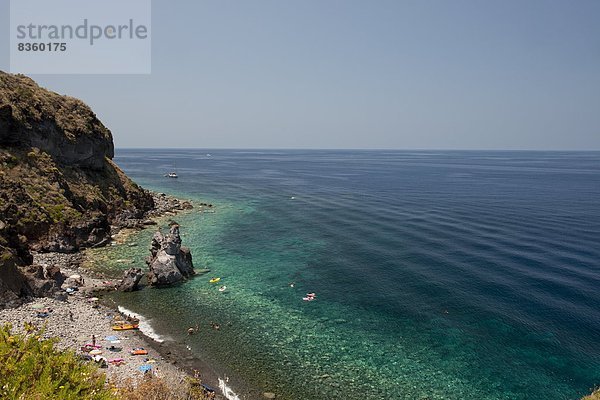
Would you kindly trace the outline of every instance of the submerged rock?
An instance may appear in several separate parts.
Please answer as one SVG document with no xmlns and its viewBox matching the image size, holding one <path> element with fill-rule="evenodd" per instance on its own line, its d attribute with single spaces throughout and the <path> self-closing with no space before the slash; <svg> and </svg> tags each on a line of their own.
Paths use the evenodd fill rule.
<svg viewBox="0 0 600 400">
<path fill-rule="evenodd" d="M 191 253 L 188 248 L 181 246 L 181 239 L 179 231 L 179 225 L 173 223 L 168 234 L 164 235 L 159 231 L 154 234 L 151 245 L 151 256 L 147 261 L 149 268 L 149 283 L 154 286 L 169 285 L 178 282 L 195 274 L 193 266 Z"/>
</svg>

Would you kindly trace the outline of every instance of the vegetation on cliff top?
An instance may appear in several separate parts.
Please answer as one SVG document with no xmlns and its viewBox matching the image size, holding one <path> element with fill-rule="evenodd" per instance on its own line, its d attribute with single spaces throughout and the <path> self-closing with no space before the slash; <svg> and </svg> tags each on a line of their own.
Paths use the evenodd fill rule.
<svg viewBox="0 0 600 400">
<path fill-rule="evenodd" d="M 67 233 L 66 240 L 73 239 L 72 245 L 76 247 L 90 239 L 91 243 L 101 239 L 106 232 L 92 232 L 93 228 L 108 229 L 108 221 L 122 210 L 131 209 L 146 211 L 152 207 L 152 199 L 148 193 L 130 180 L 112 161 L 114 147 L 111 133 L 97 118 L 90 108 L 79 100 L 43 89 L 28 77 L 0 72 L 0 232 L 12 230 L 21 241 L 31 242 Z M 10 245 L 3 234 L 5 239 L 0 246 Z"/>
<path fill-rule="evenodd" d="M 29 250 L 69 252 L 99 243 L 109 235 L 111 222 L 123 211 L 138 218 L 154 206 L 151 195 L 133 182 L 113 163 L 114 149 L 111 132 L 101 123 L 89 107 L 79 100 L 52 92 L 40 87 L 28 77 L 0 72 L 0 268 L 10 265 L 30 264 Z M 15 296 L 15 290 L 24 292 L 14 284 L 10 297 L 0 281 L 0 307 Z"/>
<path fill-rule="evenodd" d="M 45 121 L 50 115 L 57 129 L 64 133 L 67 138 L 74 140 L 80 135 L 92 132 L 101 136 L 107 141 L 112 142 L 111 132 L 98 120 L 90 108 L 78 99 L 58 94 L 41 88 L 28 76 L 8 74 L 0 71 L 0 104 L 4 107 L 10 106 L 12 110 L 12 116 L 16 122 L 30 129 L 35 129 L 37 124 Z"/>
</svg>

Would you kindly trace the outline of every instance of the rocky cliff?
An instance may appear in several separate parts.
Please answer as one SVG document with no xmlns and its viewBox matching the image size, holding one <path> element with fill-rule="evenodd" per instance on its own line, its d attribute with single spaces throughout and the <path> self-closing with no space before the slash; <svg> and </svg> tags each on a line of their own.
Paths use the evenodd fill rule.
<svg viewBox="0 0 600 400">
<path fill-rule="evenodd" d="M 140 218 L 153 207 L 152 196 L 129 179 L 112 160 L 114 153 L 112 134 L 99 120 L 89 107 L 79 100 L 43 89 L 28 77 L 0 72 L 0 307 L 8 296 L 26 294 L 31 291 L 16 272 L 32 262 L 29 250 L 44 251 L 74 252 L 81 248 L 103 243 L 110 233 L 111 223 L 125 215 L 129 218 Z"/>
</svg>

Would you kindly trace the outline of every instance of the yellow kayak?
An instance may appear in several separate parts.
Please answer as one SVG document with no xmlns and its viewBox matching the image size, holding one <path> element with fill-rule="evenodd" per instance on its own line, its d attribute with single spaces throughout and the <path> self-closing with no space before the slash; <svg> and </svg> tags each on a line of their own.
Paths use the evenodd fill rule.
<svg viewBox="0 0 600 400">
<path fill-rule="evenodd" d="M 213 278 L 208 282 L 212 283 L 216 283 L 219 282 L 221 278 Z"/>
<path fill-rule="evenodd" d="M 137 324 L 122 324 L 118 325 L 113 325 L 112 328 L 113 330 L 118 331 L 123 330 L 127 330 L 138 329 L 139 325 Z"/>
</svg>

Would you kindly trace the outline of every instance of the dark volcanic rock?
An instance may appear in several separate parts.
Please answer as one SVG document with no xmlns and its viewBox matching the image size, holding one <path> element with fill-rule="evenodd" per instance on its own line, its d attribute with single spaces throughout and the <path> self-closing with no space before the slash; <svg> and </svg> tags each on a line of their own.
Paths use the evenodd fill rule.
<svg viewBox="0 0 600 400">
<path fill-rule="evenodd" d="M 27 278 L 17 272 L 16 265 L 28 265 L 33 261 L 29 251 L 73 253 L 82 248 L 107 244 L 113 222 L 117 220 L 127 222 L 128 218 L 147 219 L 146 213 L 154 208 L 152 195 L 129 179 L 112 160 L 115 151 L 111 131 L 103 125 L 91 109 L 81 101 L 72 97 L 60 95 L 40 87 L 31 79 L 25 76 L 8 74 L 0 71 L 0 274 L 4 278 L 0 282 L 0 299 L 36 294 L 46 291 L 48 285 L 35 282 L 27 288 Z"/>
<path fill-rule="evenodd" d="M 22 298 L 29 296 L 33 294 L 27 282 L 26 278 L 18 266 L 22 263 L 21 259 L 14 255 L 11 256 L 9 252 L 3 255 L 2 265 L 0 265 L 0 307 L 15 306 L 21 303 Z"/>
<path fill-rule="evenodd" d="M 124 272 L 124 276 L 119 286 L 118 285 L 118 290 L 126 292 L 138 290 L 138 285 L 144 274 L 141 268 L 134 268 L 132 267 Z"/>
<path fill-rule="evenodd" d="M 191 253 L 189 249 L 181 246 L 181 239 L 178 224 L 172 224 L 169 234 L 163 235 L 159 230 L 154 234 L 151 245 L 151 252 L 152 256 L 147 260 L 149 267 L 149 281 L 151 285 L 159 286 L 172 284 L 194 275 L 194 272 Z"/>
<path fill-rule="evenodd" d="M 62 275 L 56 275 L 57 279 L 45 279 L 45 272 L 43 266 L 39 265 L 32 265 L 24 268 L 24 274 L 27 280 L 27 283 L 31 291 L 31 294 L 36 297 L 43 297 L 50 296 L 60 291 L 63 279 Z"/>
</svg>

